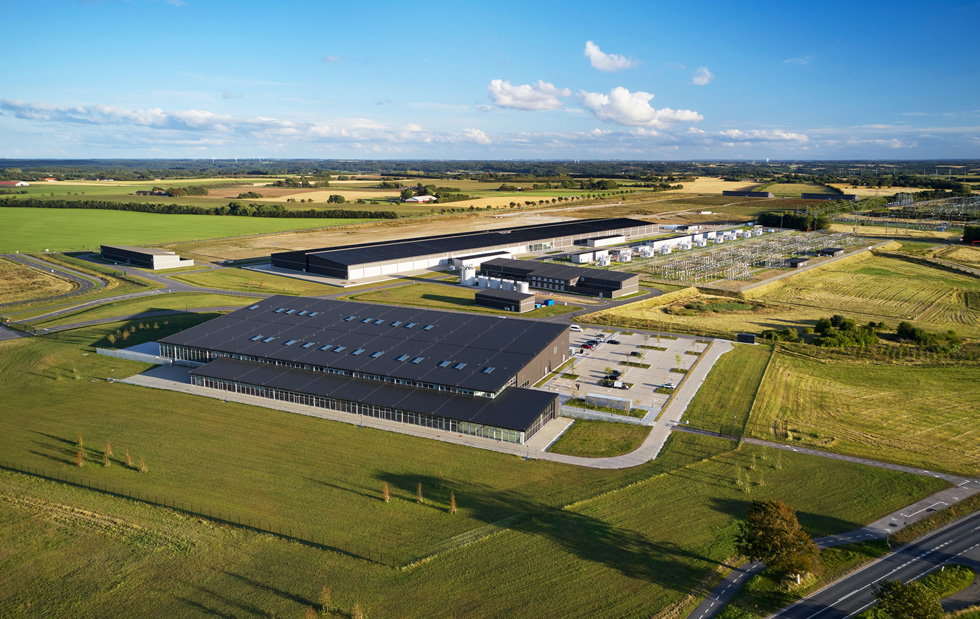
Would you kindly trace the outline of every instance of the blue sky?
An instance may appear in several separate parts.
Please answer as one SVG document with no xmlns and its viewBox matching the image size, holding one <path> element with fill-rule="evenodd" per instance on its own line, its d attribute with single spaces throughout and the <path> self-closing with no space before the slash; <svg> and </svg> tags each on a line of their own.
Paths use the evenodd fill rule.
<svg viewBox="0 0 980 619">
<path fill-rule="evenodd" d="M 369 2 L 206 0 L 5 0 L 0 70 L 0 157 L 387 158 L 486 159 L 901 159 L 980 158 L 980 2 L 662 2 L 651 0 L 636 2 Z"/>
</svg>

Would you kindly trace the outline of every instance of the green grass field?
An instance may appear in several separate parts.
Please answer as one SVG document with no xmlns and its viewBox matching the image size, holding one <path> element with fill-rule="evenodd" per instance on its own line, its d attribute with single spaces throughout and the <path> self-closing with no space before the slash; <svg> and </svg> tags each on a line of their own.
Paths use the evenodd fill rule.
<svg viewBox="0 0 980 619">
<path fill-rule="evenodd" d="M 772 347 L 765 345 L 734 344 L 734 349 L 722 355 L 712 368 L 702 386 L 698 391 L 685 412 L 684 419 L 693 427 L 739 437 L 751 410 L 770 358 Z"/>
<path fill-rule="evenodd" d="M 914 367 L 845 363 L 822 359 L 813 359 L 777 352 L 765 381 L 746 431 L 748 435 L 825 449 L 846 454 L 972 476 L 980 475 L 980 418 L 976 415 L 977 367 Z"/>
<path fill-rule="evenodd" d="M 525 318 L 555 316 L 579 310 L 581 306 L 559 304 L 540 308 L 521 314 L 477 306 L 474 300 L 475 288 L 425 283 L 416 283 L 407 285 L 355 294 L 344 298 L 355 301 L 424 307 L 434 309 L 468 311 L 499 315 L 515 315 Z"/>
<path fill-rule="evenodd" d="M 173 215 L 101 210 L 73 209 L 43 209 L 10 207 L 0 209 L 0 253 L 58 251 L 70 251 L 98 249 L 101 244 L 143 245 L 277 232 L 302 229 L 329 227 L 359 223 L 370 220 L 348 219 L 288 219 L 191 215 Z"/>
<path fill-rule="evenodd" d="M 651 427 L 629 424 L 577 419 L 547 451 L 557 453 L 585 457 L 607 457 L 628 453 L 639 447 L 649 434 Z"/>
<path fill-rule="evenodd" d="M 177 313 L 192 309 L 243 306 L 254 302 L 256 298 L 248 298 L 239 296 L 204 293 L 163 293 L 122 300 L 82 309 L 52 318 L 40 317 L 30 323 L 37 328 L 58 326 L 92 320 L 119 317 L 146 312 L 168 310 Z"/>
<path fill-rule="evenodd" d="M 253 293 L 297 295 L 322 295 L 336 293 L 338 288 L 300 279 L 281 276 L 238 268 L 221 268 L 213 270 L 202 271 L 173 275 L 172 279 L 202 287 Z"/>
<path fill-rule="evenodd" d="M 803 193 L 808 193 L 823 194 L 834 193 L 831 189 L 823 185 L 814 183 L 776 183 L 767 186 L 760 191 L 767 191 L 772 193 L 778 197 L 798 197 Z"/>
</svg>

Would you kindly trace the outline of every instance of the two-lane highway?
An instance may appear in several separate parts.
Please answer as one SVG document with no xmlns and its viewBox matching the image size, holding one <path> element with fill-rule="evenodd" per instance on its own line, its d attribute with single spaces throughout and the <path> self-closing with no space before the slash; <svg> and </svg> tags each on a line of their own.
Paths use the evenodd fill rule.
<svg viewBox="0 0 980 619">
<path fill-rule="evenodd" d="M 886 581 L 899 580 L 905 583 L 918 579 L 932 571 L 945 565 L 962 561 L 971 563 L 980 560 L 980 511 L 957 523 L 910 544 L 853 574 L 792 605 L 773 615 L 771 619 L 844 619 L 860 613 L 875 603 L 874 586 Z"/>
</svg>

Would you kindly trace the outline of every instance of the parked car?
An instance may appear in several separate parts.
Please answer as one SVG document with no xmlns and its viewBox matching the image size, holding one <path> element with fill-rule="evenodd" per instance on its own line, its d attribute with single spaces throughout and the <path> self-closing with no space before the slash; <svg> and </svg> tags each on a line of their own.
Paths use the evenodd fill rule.
<svg viewBox="0 0 980 619">
<path fill-rule="evenodd" d="M 642 357 L 643 355 L 641 352 L 637 351 L 631 351 L 630 354 L 631 357 Z"/>
<path fill-rule="evenodd" d="M 586 350 L 592 350 L 594 349 L 594 345 L 587 343 L 582 345 L 582 348 Z"/>
<path fill-rule="evenodd" d="M 665 383 L 661 386 L 664 388 L 670 389 L 674 389 L 678 388 L 676 383 L 668 382 L 669 383 Z"/>
<path fill-rule="evenodd" d="M 623 389 L 625 390 L 630 388 L 631 385 L 628 383 L 618 381 L 614 381 L 614 385 L 613 383 L 614 388 Z"/>
<path fill-rule="evenodd" d="M 583 330 L 580 326 L 572 324 L 568 329 L 572 332 L 582 332 Z"/>
<path fill-rule="evenodd" d="M 606 343 L 614 345 L 622 344 L 621 343 L 619 340 L 611 339 L 606 341 Z"/>
<path fill-rule="evenodd" d="M 613 387 L 616 381 L 613 380 L 607 377 L 608 378 L 604 378 L 599 381 L 599 385 L 605 387 Z"/>
</svg>

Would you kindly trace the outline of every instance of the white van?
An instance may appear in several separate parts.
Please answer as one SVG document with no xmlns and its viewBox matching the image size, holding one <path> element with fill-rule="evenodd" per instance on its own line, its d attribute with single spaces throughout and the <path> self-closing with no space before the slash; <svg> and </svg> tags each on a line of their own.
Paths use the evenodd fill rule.
<svg viewBox="0 0 980 619">
<path fill-rule="evenodd" d="M 568 329 L 572 332 L 582 332 L 583 330 L 580 326 L 572 324 Z"/>
</svg>

